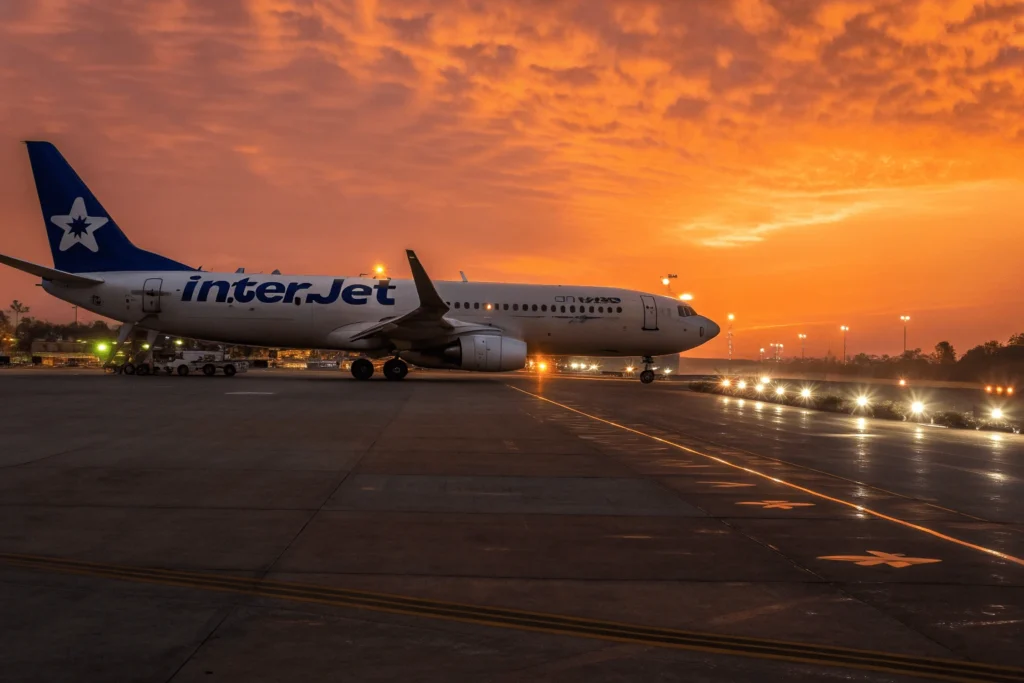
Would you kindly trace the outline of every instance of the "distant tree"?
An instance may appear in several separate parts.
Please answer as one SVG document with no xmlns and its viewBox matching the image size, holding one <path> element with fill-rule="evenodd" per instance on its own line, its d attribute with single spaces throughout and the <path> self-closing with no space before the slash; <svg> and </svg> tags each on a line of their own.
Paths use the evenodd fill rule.
<svg viewBox="0 0 1024 683">
<path fill-rule="evenodd" d="M 917 348 L 915 349 L 908 349 L 900 356 L 900 360 L 907 361 L 918 361 L 926 358 L 922 352 L 923 349 Z"/>
<path fill-rule="evenodd" d="M 942 365 L 949 365 L 955 363 L 957 357 L 955 349 L 951 343 L 947 341 L 942 341 L 936 344 L 933 355 L 933 359 L 938 363 Z"/>
<path fill-rule="evenodd" d="M 1008 346 L 1024 346 L 1024 333 L 1019 333 L 1011 336 L 1008 341 Z"/>
<path fill-rule="evenodd" d="M 13 300 L 10 306 L 10 310 L 14 313 L 15 319 L 13 332 L 13 336 L 17 337 L 20 319 L 23 314 L 30 312 L 30 307 L 23 305 L 19 300 Z"/>
</svg>

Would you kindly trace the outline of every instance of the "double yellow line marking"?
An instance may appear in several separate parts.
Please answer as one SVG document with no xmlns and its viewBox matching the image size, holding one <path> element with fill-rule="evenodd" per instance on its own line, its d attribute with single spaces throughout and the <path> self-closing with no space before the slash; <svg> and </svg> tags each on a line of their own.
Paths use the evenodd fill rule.
<svg viewBox="0 0 1024 683">
<path fill-rule="evenodd" d="M 227 592 L 274 599 L 369 610 L 506 628 L 694 651 L 861 669 L 955 681 L 1024 682 L 1024 670 L 964 661 L 907 656 L 873 651 L 650 627 L 560 615 L 437 601 L 404 596 L 298 583 L 186 571 L 112 565 L 20 554 L 0 554 L 0 561 L 14 567 L 195 589 Z"/>
<path fill-rule="evenodd" d="M 516 391 L 606 425 L 640 436 L 647 438 L 690 454 L 702 457 L 737 470 L 790 488 L 820 499 L 835 503 L 931 536 L 1020 566 L 1024 566 L 1024 559 L 995 549 L 979 545 L 948 535 L 937 530 L 907 521 L 863 506 L 852 502 L 834 497 L 757 470 L 730 461 L 639 430 L 580 410 L 537 394 L 509 385 L 505 385 Z"/>
</svg>

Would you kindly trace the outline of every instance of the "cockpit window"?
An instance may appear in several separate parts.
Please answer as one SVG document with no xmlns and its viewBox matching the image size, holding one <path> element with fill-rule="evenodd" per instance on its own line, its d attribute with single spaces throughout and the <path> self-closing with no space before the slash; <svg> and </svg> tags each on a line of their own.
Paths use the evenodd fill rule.
<svg viewBox="0 0 1024 683">
<path fill-rule="evenodd" d="M 678 313 L 680 317 L 688 317 L 692 316 L 697 315 L 696 311 L 689 305 L 682 304 L 678 306 Z"/>
</svg>

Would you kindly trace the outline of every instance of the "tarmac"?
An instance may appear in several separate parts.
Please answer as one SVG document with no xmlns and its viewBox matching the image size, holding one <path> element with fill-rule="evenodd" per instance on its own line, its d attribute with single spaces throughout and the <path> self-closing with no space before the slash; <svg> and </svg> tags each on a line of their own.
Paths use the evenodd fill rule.
<svg viewBox="0 0 1024 683">
<path fill-rule="evenodd" d="M 964 431 L 859 418 L 691 392 L 681 383 L 568 378 L 518 373 L 491 376 L 417 371 L 402 382 L 359 382 L 340 372 L 253 371 L 233 378 L 124 377 L 81 371 L 0 371 L 0 615 L 0 679 L 7 681 L 550 681 L 1024 681 L 1024 436 Z"/>
</svg>

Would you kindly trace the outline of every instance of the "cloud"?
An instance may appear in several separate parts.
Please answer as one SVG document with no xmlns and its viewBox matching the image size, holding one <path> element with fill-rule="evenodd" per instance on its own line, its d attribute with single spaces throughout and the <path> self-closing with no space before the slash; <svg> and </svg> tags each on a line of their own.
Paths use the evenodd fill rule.
<svg viewBox="0 0 1024 683">
<path fill-rule="evenodd" d="M 709 105 L 709 101 L 705 99 L 686 96 L 681 96 L 665 110 L 665 117 L 671 119 L 695 119 L 701 117 L 707 110 Z"/>
</svg>

